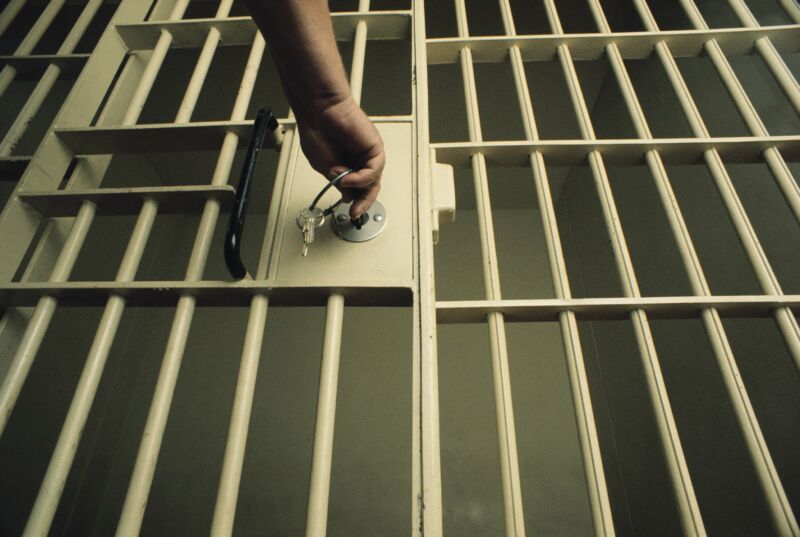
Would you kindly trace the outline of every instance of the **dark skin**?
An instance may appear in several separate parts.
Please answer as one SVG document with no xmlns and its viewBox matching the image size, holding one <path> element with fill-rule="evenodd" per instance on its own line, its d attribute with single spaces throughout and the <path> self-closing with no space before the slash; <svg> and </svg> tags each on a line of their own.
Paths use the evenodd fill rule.
<svg viewBox="0 0 800 537">
<path fill-rule="evenodd" d="M 335 42 L 327 0 L 244 0 L 247 7 L 266 40 L 276 63 L 291 106 L 296 116 L 301 146 L 312 167 L 330 180 L 349 167 L 354 170 L 339 182 L 344 200 L 353 201 L 350 212 L 353 219 L 368 210 L 377 197 L 385 161 L 383 142 L 375 127 L 352 97 L 342 62 Z"/>
</svg>

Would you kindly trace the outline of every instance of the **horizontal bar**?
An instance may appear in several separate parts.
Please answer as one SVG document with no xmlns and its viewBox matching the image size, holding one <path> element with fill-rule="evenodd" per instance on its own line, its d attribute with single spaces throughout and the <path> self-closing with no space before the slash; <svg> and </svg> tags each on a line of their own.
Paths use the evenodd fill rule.
<svg viewBox="0 0 800 537">
<path fill-rule="evenodd" d="M 36 192 L 32 191 L 20 191 L 18 195 L 20 200 L 46 217 L 60 217 L 75 216 L 84 202 L 89 201 L 96 205 L 98 215 L 137 215 L 141 211 L 143 202 L 147 199 L 157 200 L 159 207 L 159 214 L 199 213 L 208 199 L 215 199 L 220 202 L 223 210 L 229 209 L 235 196 L 235 189 L 229 185 L 191 185 L 176 187 L 146 187 Z"/>
<path fill-rule="evenodd" d="M 509 300 L 443 301 L 436 302 L 437 322 L 441 324 L 485 322 L 487 314 L 495 312 L 502 313 L 507 321 L 521 322 L 534 321 L 558 321 L 560 313 L 567 311 L 574 312 L 579 320 L 615 319 L 630 319 L 630 313 L 636 310 L 644 310 L 650 319 L 695 318 L 705 309 L 714 308 L 726 317 L 767 317 L 777 308 L 788 307 L 797 314 L 800 310 L 800 295 L 729 295 L 725 296 L 688 296 L 605 298 Z"/>
<path fill-rule="evenodd" d="M 238 121 L 233 120 L 185 123 L 167 123 L 67 128 L 57 128 L 53 131 L 74 155 L 153 153 L 205 150 L 218 151 L 227 133 L 237 134 L 239 146 L 244 149 L 251 135 L 253 119 Z M 375 123 L 411 122 L 412 116 L 375 116 L 369 118 Z M 278 120 L 284 129 L 293 128 L 294 120 Z M 273 140 L 269 137 L 265 146 L 273 148 Z"/>
<path fill-rule="evenodd" d="M 226 45 L 249 45 L 253 40 L 257 28 L 250 17 L 232 17 L 224 20 L 210 18 L 202 19 L 189 19 L 178 21 L 158 21 L 119 25 L 116 28 L 125 45 L 131 50 L 153 49 L 163 29 L 169 31 L 173 37 L 172 47 L 201 47 L 210 28 L 215 27 L 220 31 L 222 43 Z M 369 39 L 374 40 L 389 40 L 408 39 L 410 30 L 410 11 L 384 11 L 367 13 L 344 12 L 332 14 L 333 29 L 337 40 L 344 41 L 352 40 L 357 24 L 364 20 L 369 26 Z"/>
<path fill-rule="evenodd" d="M 205 150 L 218 150 L 228 132 L 233 133 L 239 137 L 239 145 L 243 147 L 249 138 L 252 128 L 252 120 L 241 121 L 219 121 L 178 124 L 172 123 L 111 126 L 103 127 L 70 128 L 54 129 L 55 134 L 77 155 L 146 153 L 147 152 L 171 152 Z"/>
<path fill-rule="evenodd" d="M 33 156 L 11 156 L 9 157 L 0 157 L 0 181 L 15 181 L 19 180 L 30 162 Z"/>
<path fill-rule="evenodd" d="M 642 59 L 650 56 L 656 43 L 666 41 L 675 57 L 693 57 L 703 54 L 703 45 L 714 38 L 728 55 L 745 55 L 753 52 L 757 39 L 768 36 L 779 51 L 790 53 L 800 51 L 800 25 L 785 25 L 753 28 L 725 28 L 710 30 L 687 30 L 656 32 L 635 32 L 547 35 L 535 35 L 504 37 L 437 38 L 427 40 L 428 65 L 458 63 L 459 51 L 465 47 L 471 48 L 474 62 L 500 62 L 505 60 L 511 47 L 518 46 L 524 61 L 541 61 L 555 59 L 559 45 L 568 45 L 574 60 L 597 60 L 604 54 L 605 47 L 613 43 L 617 45 L 624 59 Z"/>
<path fill-rule="evenodd" d="M 740 163 L 761 162 L 761 152 L 770 147 L 775 147 L 782 151 L 786 161 L 800 160 L 800 136 L 774 136 L 768 137 L 673 138 L 650 139 L 556 140 L 522 141 L 506 141 L 475 143 L 463 142 L 430 144 L 436 151 L 437 162 L 468 168 L 472 155 L 482 153 L 490 164 L 528 166 L 530 154 L 539 151 L 548 160 L 548 164 L 565 165 L 581 165 L 589 153 L 598 150 L 609 164 L 643 164 L 645 155 L 650 149 L 659 151 L 665 162 L 671 164 L 689 164 L 700 163 L 704 152 L 716 148 L 726 162 Z"/>
<path fill-rule="evenodd" d="M 58 66 L 61 71 L 61 75 L 75 76 L 79 74 L 91 54 L 86 53 L 84 54 L 53 54 L 31 55 L 0 55 L 0 65 L 8 65 L 13 67 L 16 71 L 18 80 L 23 80 L 38 79 L 51 64 Z"/>
<path fill-rule="evenodd" d="M 412 305 L 412 281 L 390 282 L 349 282 L 344 287 L 340 281 L 315 281 L 313 285 L 300 285 L 279 280 L 246 280 L 234 282 L 210 281 L 54 282 L 0 283 L 0 307 L 28 307 L 36 305 L 40 297 L 49 296 L 56 298 L 60 306 L 82 306 L 91 307 L 104 306 L 109 296 L 114 294 L 124 296 L 128 307 L 168 307 L 176 305 L 180 297 L 188 295 L 195 297 L 198 306 L 215 307 L 248 307 L 254 295 L 263 295 L 269 298 L 270 306 L 324 306 L 332 292 L 343 295 L 346 299 L 348 306 L 393 307 L 408 307 Z"/>
</svg>

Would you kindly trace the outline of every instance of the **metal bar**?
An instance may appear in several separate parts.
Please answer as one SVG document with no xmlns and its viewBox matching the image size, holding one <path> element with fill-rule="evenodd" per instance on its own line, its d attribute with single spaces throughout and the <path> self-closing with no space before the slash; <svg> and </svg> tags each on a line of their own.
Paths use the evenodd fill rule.
<svg viewBox="0 0 800 537">
<path fill-rule="evenodd" d="M 7 307 L 24 307 L 35 306 L 41 297 L 51 296 L 64 306 L 104 306 L 110 294 L 122 294 L 131 306 L 146 307 L 174 307 L 182 295 L 193 295 L 200 306 L 240 307 L 247 306 L 255 293 L 268 295 L 272 304 L 279 306 L 324 306 L 330 293 L 336 291 L 344 295 L 352 306 L 369 306 L 406 307 L 412 305 L 412 280 L 380 282 L 356 280 L 343 283 L 342 278 L 334 276 L 329 279 L 316 280 L 311 284 L 300 284 L 296 282 L 272 279 L 231 281 L 143 281 L 121 282 L 108 281 L 100 282 L 33 282 L 0 284 L 0 305 Z"/>
<path fill-rule="evenodd" d="M 233 121 L 212 121 L 188 123 L 190 117 L 179 114 L 180 120 L 172 123 L 57 128 L 53 131 L 74 154 L 84 155 L 125 154 L 151 152 L 171 152 L 217 150 L 228 133 L 234 133 L 240 141 L 240 147 L 244 147 L 247 139 L 251 136 L 253 123 L 249 120 Z M 406 116 L 384 118 L 387 121 L 403 120 Z M 280 120 L 281 125 L 286 126 L 292 124 L 293 120 Z M 274 147 L 274 141 L 270 136 L 268 143 L 270 147 Z"/>
<path fill-rule="evenodd" d="M 753 42 L 768 36 L 776 49 L 790 53 L 797 52 L 800 47 L 798 40 L 800 29 L 797 25 L 776 26 L 745 28 L 728 28 L 697 30 L 678 30 L 658 32 L 603 32 L 586 34 L 489 36 L 434 38 L 427 40 L 429 64 L 458 63 L 461 48 L 468 47 L 472 50 L 474 62 L 499 62 L 504 61 L 510 48 L 516 45 L 520 50 L 523 61 L 547 61 L 556 58 L 558 47 L 564 44 L 568 46 L 575 60 L 594 60 L 604 56 L 605 46 L 615 43 L 624 59 L 644 59 L 650 56 L 656 43 L 662 41 L 667 42 L 676 57 L 695 57 L 703 54 L 704 44 L 714 38 L 727 55 L 745 55 L 753 53 Z"/>
<path fill-rule="evenodd" d="M 175 36 L 174 47 L 195 47 L 200 46 L 208 29 L 217 28 L 221 33 L 223 41 L 228 45 L 246 45 L 251 43 L 257 31 L 255 23 L 249 17 L 231 17 L 221 21 L 214 19 L 190 19 L 172 22 L 158 21 L 118 25 L 117 30 L 123 40 L 131 50 L 143 50 L 152 48 L 159 34 L 162 29 L 169 31 Z M 409 39 L 411 16 L 409 11 L 382 11 L 378 12 L 339 12 L 330 14 L 336 41 L 351 41 L 359 23 L 364 22 L 370 25 L 370 39 L 392 40 Z"/>
<path fill-rule="evenodd" d="M 573 139 L 559 140 L 436 143 L 430 145 L 437 150 L 437 161 L 464 168 L 468 167 L 471 157 L 479 153 L 484 155 L 488 162 L 504 165 L 520 166 L 526 164 L 529 154 L 540 151 L 550 162 L 560 165 L 576 165 L 585 164 L 587 157 L 593 153 L 601 153 L 610 164 L 640 164 L 645 161 L 648 152 L 655 150 L 660 153 L 664 162 L 671 164 L 700 164 L 708 150 L 715 150 L 728 162 L 741 163 L 763 162 L 762 152 L 774 146 L 791 160 L 800 157 L 800 135 L 765 137 L 735 137 L 713 138 L 708 137 L 686 138 L 578 140 Z"/>
<path fill-rule="evenodd" d="M 800 86 L 789 68 L 784 62 L 777 50 L 774 43 L 767 35 L 755 41 L 755 48 L 762 57 L 767 66 L 796 111 L 800 114 Z M 742 0 L 727 0 L 730 6 L 744 27 L 757 28 L 761 26 Z M 800 9 L 793 0 L 779 0 L 794 23 L 800 23 Z M 685 2 L 681 0 L 691 19 L 693 10 L 692 2 Z"/>
<path fill-rule="evenodd" d="M 596 298 L 576 299 L 568 298 L 521 300 L 510 300 L 442 301 L 436 303 L 437 321 L 444 324 L 473 323 L 483 323 L 487 314 L 494 312 L 503 313 L 508 322 L 532 322 L 557 320 L 565 311 L 582 320 L 607 320 L 630 319 L 630 314 L 638 310 L 645 311 L 651 319 L 668 319 L 699 318 L 705 310 L 714 309 L 726 317 L 768 317 L 777 308 L 784 306 L 800 313 L 800 295 L 767 296 L 763 295 L 734 295 L 729 296 L 626 297 L 622 298 Z"/>
<path fill-rule="evenodd" d="M 337 294 L 331 294 L 328 301 L 325 327 L 315 430 L 306 527 L 305 533 L 306 537 L 322 537 L 326 535 L 334 430 L 341 338 L 344 309 L 344 296 Z"/>
<path fill-rule="evenodd" d="M 600 535 L 614 535 L 614 530 L 599 444 L 576 317 L 573 312 L 563 311 L 557 316 L 561 329 L 573 402 L 586 482 L 595 534 Z M 530 164 L 534 179 L 555 293 L 559 299 L 571 299 L 571 293 L 544 157 L 540 150 L 529 154 Z M 511 46 L 508 55 L 511 65 L 524 128 L 527 141 L 539 141 L 539 136 L 523 63 L 522 52 L 518 46 Z M 500 4 L 505 33 L 512 36 L 517 34 L 510 5 L 507 0 L 501 0 Z"/>
<path fill-rule="evenodd" d="M 734 71 L 718 43 L 712 39 L 705 43 L 704 48 L 719 74 L 742 117 L 753 135 L 758 136 L 769 136 L 767 129 L 761 121 L 755 108 L 740 83 Z M 764 159 L 767 164 L 796 219 L 800 222 L 800 188 L 779 151 L 773 147 L 764 150 Z M 699 29 L 704 29 L 708 27 L 700 11 L 693 0 L 681 0 L 692 24 Z M 800 89 L 794 81 L 797 101 L 800 106 Z M 770 42 L 758 40 L 768 46 Z M 648 24 L 655 24 L 654 20 Z M 783 71 L 784 75 L 789 71 Z"/>
<path fill-rule="evenodd" d="M 16 195 L 26 204 L 47 218 L 75 216 L 84 202 L 91 201 L 96 207 L 97 214 L 106 215 L 138 215 L 146 198 L 158 202 L 160 214 L 168 214 L 200 212 L 206 199 L 215 198 L 226 208 L 231 207 L 235 194 L 234 188 L 229 185 L 188 185 L 177 187 L 154 187 L 108 188 L 81 190 L 63 190 L 35 192 L 20 190 Z"/>
<path fill-rule="evenodd" d="M 268 307 L 268 298 L 263 295 L 257 295 L 252 299 L 236 387 L 232 412 L 211 531 L 211 537 L 228 536 L 232 534 L 248 432 L 254 394 L 256 378 L 260 358 Z"/>
<path fill-rule="evenodd" d="M 425 8 L 424 2 L 414 2 L 412 50 L 413 54 L 412 67 L 416 82 L 413 86 L 414 110 L 416 121 L 415 140 L 417 148 L 416 157 L 418 234 L 416 239 L 418 262 L 417 274 L 418 282 L 414 312 L 415 336 L 419 351 L 414 353 L 416 360 L 412 383 L 413 408 L 415 419 L 412 434 L 412 468 L 419 468 L 412 477 L 412 536 L 443 537 L 443 523 L 438 366 L 433 243 L 431 239 L 432 217 L 430 210 L 433 178 L 431 168 L 435 159 L 435 151 L 429 149 L 428 57 L 425 42 L 426 31 Z"/>
<path fill-rule="evenodd" d="M 238 307 L 249 305 L 254 295 L 264 294 L 269 297 L 271 306 L 325 306 L 332 290 L 340 290 L 350 305 L 358 307 L 408 307 L 412 305 L 411 282 L 392 282 L 377 284 L 373 282 L 357 282 L 343 287 L 340 282 L 315 282 L 314 286 L 267 279 L 256 279 L 233 283 L 225 281 L 188 281 L 66 282 L 61 284 L 42 282 L 0 284 L 0 307 L 26 307 L 35 305 L 42 296 L 53 296 L 62 306 L 104 306 L 110 294 L 119 294 L 126 297 L 128 305 L 139 307 L 174 307 L 182 294 L 193 294 L 199 306 Z M 464 312 L 463 322 L 484 322 L 486 312 L 495 311 L 508 315 L 508 321 L 520 322 L 544 320 L 554 321 L 560 312 L 574 311 L 579 319 L 624 319 L 631 310 L 642 309 L 652 318 L 679 318 L 696 317 L 705 309 L 716 308 L 722 317 L 768 317 L 774 309 L 785 307 L 800 315 L 800 295 L 697 295 L 656 297 L 575 299 L 569 298 L 514 300 L 441 301 L 436 303 L 438 321 L 447 324 L 462 322 L 458 312 Z"/>
<path fill-rule="evenodd" d="M 330 491 L 330 485 L 336 404 L 336 394 L 339 370 L 339 357 L 345 299 L 340 293 L 332 293 L 328 299 L 318 400 L 313 449 L 305 537 L 324 537 L 327 532 L 327 520 Z M 353 39 L 354 44 L 349 81 L 352 97 L 358 105 L 361 101 L 368 29 L 366 21 L 362 20 L 356 26 Z M 360 13 L 369 12 L 370 0 L 359 0 L 358 9 Z"/>
<path fill-rule="evenodd" d="M 256 380 L 267 313 L 270 297 L 265 292 L 252 296 L 247 327 L 234 399 L 233 406 L 212 524 L 211 537 L 229 537 L 232 533 L 251 414 Z M 292 147 L 295 142 L 294 129 L 286 132 L 276 172 L 276 185 L 286 177 Z M 259 265 L 256 271 L 256 280 L 266 279 L 268 266 L 268 255 L 261 255 Z M 271 221 L 265 234 L 262 252 L 270 248 L 275 238 L 270 231 Z M 282 190 L 276 186 L 273 193 L 273 199 Z M 327 289 L 324 293 L 326 300 L 330 293 Z M 271 203 L 269 207 L 277 207 L 278 203 Z"/>
<path fill-rule="evenodd" d="M 179 300 L 151 405 L 117 531 L 117 536 L 138 535 L 145 509 L 176 383 L 196 303 L 195 297 L 185 294 Z M 220 204 L 215 200 L 208 200 L 205 205 L 185 276 L 186 281 L 200 280 L 207 260 L 209 248 L 220 211 Z M 254 40 L 231 117 L 234 121 L 244 119 L 252 93 L 258 69 L 265 47 L 263 38 L 259 33 Z M 238 142 L 237 134 L 227 133 L 212 179 L 212 184 L 226 184 Z"/>
<path fill-rule="evenodd" d="M 0 143 L 0 156 L 6 156 L 10 155 L 25 133 L 32 119 L 38 112 L 61 73 L 61 66 L 51 63 L 27 99 L 25 103 Z M 90 0 L 86 5 L 56 53 L 62 55 L 71 54 L 84 34 L 99 8 L 104 0 Z"/>
<path fill-rule="evenodd" d="M 795 1 L 791 0 L 778 0 L 778 1 L 789 16 L 795 23 L 800 23 L 800 7 Z"/>
<path fill-rule="evenodd" d="M 66 0 L 52 0 L 47 5 L 37 20 L 14 52 L 15 55 L 27 55 L 31 53 L 50 25 L 64 4 Z M 3 95 L 13 81 L 16 75 L 16 70 L 13 66 L 5 65 L 0 72 L 0 98 Z"/>
<path fill-rule="evenodd" d="M 492 313 L 487 318 L 493 374 L 502 488 L 505 523 L 505 535 L 509 537 L 524 537 L 525 528 L 517 449 L 505 328 L 502 314 Z M 480 152 L 471 157 L 471 165 L 475 190 L 483 266 L 484 287 L 487 299 L 499 299 L 501 294 L 486 165 L 486 160 Z M 482 142 L 482 136 L 472 56 L 469 47 L 461 50 L 461 64 L 466 104 L 466 110 L 470 142 Z M 456 17 L 459 37 L 468 36 L 468 23 L 464 0 L 455 0 Z"/>
<path fill-rule="evenodd" d="M 0 55 L 0 63 L 12 65 L 17 71 L 17 77 L 20 79 L 39 79 L 50 65 L 54 64 L 60 67 L 62 74 L 73 75 L 79 74 L 86 62 L 91 55 L 87 53 L 69 54 L 46 54 L 24 55 Z"/>
<path fill-rule="evenodd" d="M 714 309 L 704 310 L 702 316 L 740 427 L 776 529 L 782 535 L 800 535 L 800 531 L 757 420 L 718 314 Z M 782 295 L 781 290 L 735 190 L 719 153 L 712 149 L 705 152 L 704 158 L 729 214 L 765 294 Z M 696 136 L 708 136 L 708 131 L 667 45 L 663 42 L 656 44 L 656 52 L 677 95 L 689 124 Z M 795 318 L 788 309 L 782 308 L 775 311 L 776 320 L 798 368 L 800 369 L 800 335 Z M 647 28 L 658 30 L 656 23 L 645 0 L 633 0 Z M 704 282 L 698 261 L 694 266 L 696 279 Z M 693 291 L 708 295 L 707 286 L 700 290 L 693 280 Z"/>
</svg>

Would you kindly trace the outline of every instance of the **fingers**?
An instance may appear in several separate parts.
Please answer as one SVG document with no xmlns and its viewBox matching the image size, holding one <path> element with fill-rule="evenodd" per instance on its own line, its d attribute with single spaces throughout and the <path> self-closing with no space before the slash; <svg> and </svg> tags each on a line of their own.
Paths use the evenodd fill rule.
<svg viewBox="0 0 800 537">
<path fill-rule="evenodd" d="M 385 158 L 382 150 L 378 155 L 366 161 L 359 169 L 355 170 L 344 177 L 340 183 L 341 187 L 346 188 L 366 188 L 375 183 L 379 182 L 385 163 Z"/>
<path fill-rule="evenodd" d="M 374 183 L 372 186 L 365 190 L 358 190 L 350 209 L 350 218 L 357 218 L 360 216 L 370 208 L 377 198 L 380 188 L 380 183 Z"/>
<path fill-rule="evenodd" d="M 365 167 L 347 174 L 340 181 L 338 187 L 342 193 L 342 197 L 345 202 L 353 201 L 350 210 L 351 217 L 356 218 L 368 210 L 376 199 L 380 190 L 380 181 L 385 161 L 383 153 L 367 162 Z M 331 168 L 330 176 L 335 177 L 348 168 L 338 165 Z"/>
</svg>

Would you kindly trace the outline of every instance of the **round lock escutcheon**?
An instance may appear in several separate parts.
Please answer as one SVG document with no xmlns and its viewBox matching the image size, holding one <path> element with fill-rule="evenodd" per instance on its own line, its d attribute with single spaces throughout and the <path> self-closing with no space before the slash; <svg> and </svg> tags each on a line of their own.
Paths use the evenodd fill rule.
<svg viewBox="0 0 800 537">
<path fill-rule="evenodd" d="M 350 203 L 341 203 L 334 208 L 331 220 L 331 224 L 335 233 L 342 239 L 349 242 L 364 242 L 373 239 L 382 233 L 386 226 L 387 220 L 386 208 L 378 201 L 375 201 L 368 211 L 357 221 L 353 221 L 349 216 Z"/>
</svg>

